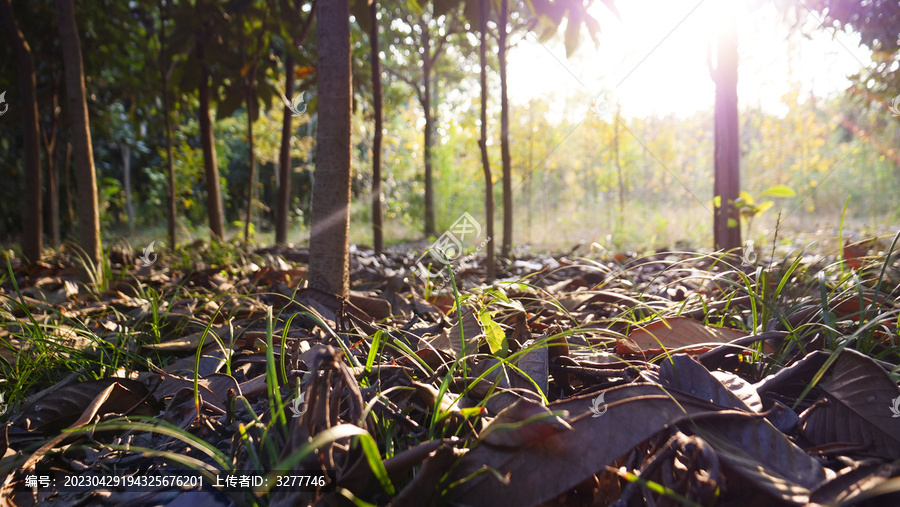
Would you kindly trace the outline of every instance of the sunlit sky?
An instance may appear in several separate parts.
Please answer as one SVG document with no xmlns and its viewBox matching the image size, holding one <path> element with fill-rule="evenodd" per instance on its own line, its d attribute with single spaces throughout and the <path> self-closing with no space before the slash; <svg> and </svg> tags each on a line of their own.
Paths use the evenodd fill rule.
<svg viewBox="0 0 900 507">
<path fill-rule="evenodd" d="M 620 103 L 625 116 L 639 116 L 674 113 L 682 116 L 711 107 L 714 100 L 714 87 L 707 62 L 708 47 L 714 50 L 718 0 L 632 0 L 616 2 L 622 20 L 613 16 L 599 0 L 591 9 L 601 26 L 598 49 L 585 34 L 577 53 L 566 60 L 564 44 L 558 40 L 541 43 L 532 35 L 516 34 L 509 58 L 509 93 L 513 103 L 522 104 L 538 97 L 555 101 L 555 110 L 576 119 L 587 113 L 565 105 L 564 97 L 576 94 L 611 97 Z M 817 29 L 814 22 L 792 30 L 772 6 L 750 11 L 745 0 L 737 0 L 738 20 L 739 76 L 738 95 L 742 107 L 762 107 L 773 112 L 784 112 L 781 102 L 792 81 L 800 84 L 804 94 L 829 95 L 844 89 L 849 83 L 846 78 L 870 61 L 868 49 L 859 46 L 856 35 Z"/>
</svg>

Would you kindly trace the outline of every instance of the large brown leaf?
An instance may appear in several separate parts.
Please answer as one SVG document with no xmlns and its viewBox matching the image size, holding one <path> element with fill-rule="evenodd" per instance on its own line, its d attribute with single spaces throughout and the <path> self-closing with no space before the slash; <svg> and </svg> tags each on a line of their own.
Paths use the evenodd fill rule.
<svg viewBox="0 0 900 507">
<path fill-rule="evenodd" d="M 440 505 L 435 497 L 436 486 L 454 460 L 462 452 L 450 446 L 442 446 L 430 454 L 419 471 L 410 483 L 392 499 L 391 504 L 396 507 L 420 507 L 424 505 Z"/>
<path fill-rule="evenodd" d="M 120 378 L 110 378 L 83 382 L 61 388 L 41 398 L 18 417 L 17 424 L 29 429 L 51 434 L 67 426 L 77 419 L 105 389 L 114 384 L 120 387 L 103 399 L 102 410 L 99 414 L 133 412 L 137 408 L 142 409 L 139 413 L 150 414 L 155 412 L 141 400 L 147 396 L 148 390 L 144 384 L 135 380 Z"/>
<path fill-rule="evenodd" d="M 900 475 L 900 466 L 892 463 L 879 463 L 875 464 L 862 464 L 831 479 L 817 488 L 810 496 L 810 501 L 818 504 L 833 505 L 847 505 L 859 499 L 862 493 L 869 491 L 892 478 Z"/>
<path fill-rule="evenodd" d="M 105 379 L 98 381 L 93 381 L 92 392 L 99 389 L 83 407 L 83 411 L 68 428 L 75 429 L 80 428 L 88 424 L 98 416 L 113 412 L 127 411 L 129 406 L 133 407 L 135 402 L 135 394 L 124 386 L 123 379 Z M 74 438 L 74 434 L 65 432 L 57 435 L 46 442 L 32 454 L 18 469 L 19 475 L 23 476 L 32 470 L 36 464 L 51 450 L 58 447 L 66 441 Z M 6 477 L 0 491 L 0 499 L 6 500 L 12 497 L 12 489 L 17 473 L 10 473 Z M 88 383 L 88 382 L 61 389 L 51 394 L 57 395 L 69 388 Z M 100 387 L 104 381 L 105 387 Z"/>
<path fill-rule="evenodd" d="M 845 349 L 833 365 L 829 374 L 818 385 L 826 394 L 816 403 L 801 414 L 800 426 L 805 435 L 815 444 L 822 445 L 833 443 L 853 443 L 865 447 L 868 453 L 892 460 L 900 458 L 900 416 L 894 416 L 895 399 L 900 398 L 900 390 L 888 374 L 870 358 L 854 350 Z"/>
<path fill-rule="evenodd" d="M 663 358 L 659 373 L 660 383 L 669 388 L 673 388 L 722 406 L 749 412 L 762 412 L 762 403 L 753 386 L 735 375 L 724 372 L 717 372 L 714 376 L 702 364 L 685 354 L 675 354 L 671 359 Z M 716 377 L 720 376 L 722 380 Z"/>
<path fill-rule="evenodd" d="M 685 419 L 688 414 L 698 414 L 710 409 L 710 405 L 699 400 L 687 399 L 676 402 L 658 385 L 643 384 L 615 387 L 604 392 L 608 410 L 600 417 L 592 417 L 591 409 L 594 396 L 581 396 L 548 406 L 551 411 L 567 411 L 574 417 L 568 420 L 573 430 L 553 433 L 523 448 L 505 449 L 481 445 L 468 452 L 453 471 L 451 480 L 459 480 L 486 466 L 498 471 L 502 475 L 509 474 L 509 485 L 501 485 L 492 475 L 483 474 L 454 488 L 448 498 L 449 502 L 470 505 L 506 505 L 527 506 L 539 504 L 567 491 L 594 474 L 601 471 L 619 457 L 654 434 Z"/>
<path fill-rule="evenodd" d="M 740 411 L 728 411 L 702 418 L 695 418 L 690 427 L 716 451 L 720 460 L 759 488 L 784 501 L 802 504 L 808 501 L 810 490 L 820 484 L 825 477 L 823 468 L 767 420 L 753 415 L 762 411 L 762 403 L 753 386 L 734 374 L 718 371 L 713 374 L 690 356 L 679 354 L 663 360 L 659 373 L 660 382 L 671 390 L 676 389 L 710 402 Z"/>
<path fill-rule="evenodd" d="M 639 384 L 613 388 L 604 392 L 606 407 L 598 414 L 592 413 L 593 401 L 590 397 L 578 397 L 548 406 L 551 411 L 565 410 L 576 415 L 569 420 L 572 432 L 548 433 L 546 437 L 516 451 L 479 446 L 468 453 L 452 475 L 457 480 L 487 466 L 508 477 L 509 485 L 503 486 L 491 475 L 482 475 L 456 488 L 451 494 L 451 500 L 471 505 L 535 505 L 556 497 L 603 469 L 619 457 L 654 434 L 677 424 L 692 428 L 718 452 L 725 463 L 764 490 L 787 503 L 802 504 L 808 501 L 809 490 L 822 482 L 825 476 L 824 469 L 763 418 L 738 412 L 721 412 L 721 407 L 692 396 L 673 392 L 668 394 L 662 386 Z"/>
<path fill-rule="evenodd" d="M 440 334 L 432 338 L 426 339 L 431 346 L 446 353 L 456 356 L 463 350 L 459 319 L 454 311 L 450 319 L 454 324 L 450 327 L 442 330 Z M 483 327 L 475 314 L 475 309 L 469 306 L 462 306 L 462 334 L 465 340 L 465 348 L 466 354 L 472 354 L 477 352 L 478 348 L 478 339 L 484 335 Z"/>
<path fill-rule="evenodd" d="M 728 342 L 748 335 L 742 331 L 726 328 L 708 326 L 690 318 L 676 317 L 659 320 L 630 333 L 627 340 L 620 340 L 618 344 L 618 353 L 640 353 L 655 354 L 662 353 L 663 348 L 669 350 L 677 348 L 705 344 L 715 345 Z M 712 347 L 698 347 L 697 352 L 704 352 Z"/>
<path fill-rule="evenodd" d="M 810 490 L 823 483 L 825 479 L 825 470 L 817 461 L 794 444 L 767 420 L 761 417 L 729 411 L 709 416 L 696 418 L 691 426 L 715 451 L 722 462 L 760 489 L 785 502 L 803 505 L 809 501 Z"/>
<path fill-rule="evenodd" d="M 543 396 L 548 392 L 549 380 L 549 360 L 551 351 L 562 353 L 557 355 L 566 355 L 562 350 L 567 348 L 564 336 L 560 340 L 562 344 L 549 348 L 542 346 L 535 346 L 535 342 L 528 327 L 526 313 L 517 311 L 513 332 L 509 342 L 518 344 L 527 351 L 517 360 L 516 365 L 522 373 L 513 370 L 510 376 L 511 387 L 524 389 L 536 393 L 535 383 Z"/>
<path fill-rule="evenodd" d="M 483 430 L 481 437 L 483 443 L 496 447 L 511 448 L 524 447 L 544 439 L 553 434 L 572 430 L 570 425 L 559 415 L 553 413 L 546 407 L 530 400 L 524 399 L 519 399 L 499 413 Z M 563 417 L 568 414 L 561 414 Z"/>
</svg>

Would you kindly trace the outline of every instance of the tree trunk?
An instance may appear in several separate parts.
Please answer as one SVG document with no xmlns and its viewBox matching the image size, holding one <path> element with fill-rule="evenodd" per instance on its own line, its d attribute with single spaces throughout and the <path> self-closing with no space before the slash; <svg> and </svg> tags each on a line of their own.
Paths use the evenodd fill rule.
<svg viewBox="0 0 900 507">
<path fill-rule="evenodd" d="M 58 180 L 57 170 L 55 164 L 55 149 L 57 141 L 58 99 L 59 79 L 54 76 L 49 126 L 42 131 L 42 135 L 47 165 L 47 190 L 48 196 L 50 229 L 52 246 L 57 247 L 61 244 L 60 228 Z"/>
<path fill-rule="evenodd" d="M 75 215 L 73 207 L 73 200 L 71 191 L 72 187 L 72 182 L 70 172 L 70 167 L 72 152 L 72 146 L 70 141 L 67 141 L 66 146 L 66 152 L 64 168 L 64 178 L 67 206 L 67 213 L 69 221 L 70 235 L 75 226 Z"/>
<path fill-rule="evenodd" d="M 715 113 L 714 186 L 714 195 L 719 202 L 714 215 L 714 249 L 728 250 L 739 249 L 741 245 L 739 213 L 735 203 L 739 196 L 740 185 L 737 87 L 737 68 L 738 60 L 735 9 L 725 0 L 720 0 L 727 13 L 719 30 L 717 49 L 717 63 L 713 74 L 716 86 Z"/>
<path fill-rule="evenodd" d="M 244 240 L 249 242 L 249 232 L 252 219 L 252 210 L 256 180 L 256 173 L 254 149 L 254 141 L 252 127 L 254 93 L 253 95 L 254 88 L 252 84 L 254 77 L 255 69 L 255 65 L 248 75 L 248 83 L 246 89 L 247 122 L 249 151 L 249 181 L 248 198 L 244 231 Z"/>
<path fill-rule="evenodd" d="M 279 153 L 278 184 L 278 192 L 276 214 L 276 233 L 275 242 L 280 245 L 285 245 L 287 242 L 290 206 L 292 168 L 291 163 L 291 152 L 292 124 L 293 112 L 286 104 L 283 110 L 283 120 L 281 140 L 281 145 Z M 294 61 L 289 52 L 285 61 L 285 95 L 290 100 L 294 95 Z"/>
<path fill-rule="evenodd" d="M 61 244 L 60 226 L 59 219 L 59 204 L 58 177 L 54 159 L 55 147 L 51 145 L 46 148 L 47 158 L 47 171 L 49 214 L 51 238 L 52 246 L 57 247 Z"/>
<path fill-rule="evenodd" d="M 176 205 L 174 171 L 173 148 L 168 85 L 167 61 L 165 47 L 165 24 L 167 17 L 167 10 L 163 4 L 163 0 L 159 0 L 161 24 L 159 35 L 160 52 L 159 57 L 159 63 L 162 80 L 162 88 L 167 154 L 167 177 L 168 181 L 167 196 L 167 227 L 169 239 L 169 247 L 174 248 L 176 244 L 176 231 L 175 227 L 176 215 Z"/>
<path fill-rule="evenodd" d="M 422 31 L 422 43 L 424 51 L 423 62 L 423 109 L 425 118 L 424 139 L 424 158 L 425 172 L 424 176 L 425 196 L 425 228 L 424 233 L 426 237 L 435 236 L 435 220 L 434 193 L 432 154 L 434 139 L 434 120 L 432 116 L 432 86 L 431 79 L 432 67 L 430 30 L 424 21 L 420 24 Z"/>
<path fill-rule="evenodd" d="M 508 259 L 511 254 L 513 231 L 513 201 L 511 175 L 511 166 L 509 140 L 509 108 L 507 92 L 507 24 L 509 15 L 508 8 L 508 0 L 501 0 L 501 7 L 499 31 L 499 58 L 501 89 L 501 148 L 503 189 L 503 236 L 501 256 Z"/>
<path fill-rule="evenodd" d="M 292 111 L 286 104 L 283 114 L 282 137 L 279 155 L 279 167 L 277 180 L 278 184 L 278 191 L 276 215 L 276 243 L 282 245 L 287 243 L 291 196 L 291 178 L 292 174 L 290 145 L 292 136 Z M 292 99 L 294 95 L 294 67 L 295 63 L 292 56 L 288 53 L 285 62 L 286 84 L 285 95 Z M 305 43 L 316 11 L 316 0 L 312 0 L 312 7 L 303 27 L 299 38 L 293 41 L 295 46 Z"/>
<path fill-rule="evenodd" d="M 383 116 L 382 77 L 379 43 L 379 27 L 377 18 L 378 6 L 378 0 L 373 0 L 369 7 L 371 19 L 370 41 L 373 87 L 374 127 L 372 168 L 372 211 L 373 245 L 376 254 L 381 254 L 384 247 L 383 228 L 381 158 L 382 154 Z"/>
<path fill-rule="evenodd" d="M 319 119 L 317 137 L 316 170 L 313 192 L 309 274 L 309 287 L 344 296 L 349 295 L 348 249 L 351 153 L 351 101 L 352 93 L 350 47 L 349 0 L 331 0 L 317 3 Z"/>
<path fill-rule="evenodd" d="M 209 226 L 213 237 L 220 239 L 224 238 L 223 214 L 216 154 L 210 109 L 209 86 L 209 74 L 205 58 L 204 45 L 201 41 L 197 43 L 197 55 L 201 68 L 201 77 L 199 85 L 199 118 L 201 142 L 203 152 L 207 194 L 207 205 L 209 220 Z"/>
<path fill-rule="evenodd" d="M 21 245 L 23 256 L 32 262 L 40 260 L 42 248 L 42 196 L 38 112 L 34 63 L 30 48 L 18 26 L 10 0 L 0 0 L 0 23 L 14 52 L 16 63 L 18 83 L 22 97 L 23 120 L 25 151 L 25 195 L 22 196 L 23 232 Z"/>
<path fill-rule="evenodd" d="M 487 233 L 486 250 L 486 271 L 487 283 L 493 282 L 496 277 L 496 269 L 494 259 L 494 229 L 493 225 L 494 211 L 494 204 L 492 184 L 492 179 L 487 146 L 487 101 L 488 95 L 486 65 L 486 40 L 488 9 L 487 0 L 480 0 L 480 74 L 481 96 L 481 127 L 479 144 L 481 151 L 482 164 L 485 177 L 485 209 Z"/>
<path fill-rule="evenodd" d="M 126 202 L 125 202 L 129 232 L 133 232 L 134 228 L 134 215 L 132 198 L 131 183 L 130 149 L 130 147 L 125 144 L 121 144 L 120 147 L 123 164 L 123 183 Z"/>
<path fill-rule="evenodd" d="M 97 185 L 93 158 L 89 120 L 86 101 L 82 57 L 74 10 L 73 0 L 57 0 L 58 24 L 63 55 L 67 91 L 68 109 L 70 116 L 69 122 L 75 161 L 75 170 L 78 181 L 78 202 L 79 232 L 81 247 L 93 263 L 99 263 L 102 251 L 100 232 Z"/>
<path fill-rule="evenodd" d="M 617 218 L 617 232 L 622 232 L 624 219 L 625 195 L 625 189 L 624 178 L 620 160 L 619 124 L 621 106 L 617 104 L 616 114 L 613 120 L 614 130 L 614 159 L 617 173 L 618 183 L 618 198 L 619 202 Z"/>
<path fill-rule="evenodd" d="M 534 115 L 533 108 L 529 106 L 529 119 L 528 124 L 529 128 L 528 145 L 529 146 L 527 167 L 529 168 L 529 172 L 525 175 L 526 215 L 526 236 L 525 240 L 529 243 L 533 242 L 533 226 L 532 183 L 534 175 L 534 165 L 533 161 L 534 145 Z"/>
</svg>

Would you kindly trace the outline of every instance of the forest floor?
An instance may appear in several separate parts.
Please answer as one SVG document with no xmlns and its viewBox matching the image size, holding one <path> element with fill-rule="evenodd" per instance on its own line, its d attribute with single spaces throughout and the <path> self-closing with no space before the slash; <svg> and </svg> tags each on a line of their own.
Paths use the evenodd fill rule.
<svg viewBox="0 0 900 507">
<path fill-rule="evenodd" d="M 351 295 L 345 299 L 304 287 L 309 253 L 304 249 L 269 247 L 252 249 L 198 242 L 167 252 L 139 255 L 122 242 L 96 266 L 67 249 L 33 265 L 9 258 L 0 275 L 0 407 L 0 505 L 516 505 L 900 505 L 893 491 L 900 490 L 900 264 L 895 237 L 845 247 L 838 258 L 791 253 L 778 259 L 667 251 L 641 256 L 609 252 L 518 255 L 502 262 L 497 283 L 484 285 L 483 257 L 462 255 L 434 277 L 421 277 L 428 254 L 351 251 Z"/>
</svg>

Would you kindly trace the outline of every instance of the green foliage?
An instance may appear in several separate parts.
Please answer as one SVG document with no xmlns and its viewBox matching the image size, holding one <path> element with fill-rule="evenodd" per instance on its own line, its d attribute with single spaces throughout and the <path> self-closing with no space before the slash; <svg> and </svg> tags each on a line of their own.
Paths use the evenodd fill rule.
<svg viewBox="0 0 900 507">
<path fill-rule="evenodd" d="M 501 327 L 495 322 L 492 319 L 494 312 L 483 310 L 479 312 L 478 317 L 485 331 L 485 337 L 490 349 L 490 353 L 503 357 L 508 353 L 508 345 L 505 333 Z"/>
<path fill-rule="evenodd" d="M 775 202 L 770 200 L 762 202 L 757 202 L 758 199 L 769 196 L 779 198 L 788 198 L 795 197 L 796 193 L 789 187 L 785 185 L 776 185 L 765 190 L 755 198 L 748 192 L 744 191 L 740 191 L 740 197 L 734 202 L 742 218 L 748 222 L 748 234 L 754 218 L 760 215 L 773 206 Z M 719 195 L 715 198 L 719 201 Z"/>
<path fill-rule="evenodd" d="M 868 97 L 860 102 L 864 103 L 872 96 L 888 101 L 896 95 L 900 81 L 900 75 L 896 71 L 896 66 L 900 56 L 900 40 L 897 36 L 900 31 L 900 20 L 896 13 L 897 6 L 892 0 L 875 0 L 863 2 L 850 2 L 839 0 L 815 0 L 799 9 L 794 5 L 786 2 L 786 8 L 796 10 L 802 16 L 814 16 L 817 24 L 824 28 L 839 27 L 848 32 L 854 32 L 860 36 L 860 45 L 865 45 L 873 51 L 872 64 L 853 77 L 856 89 L 865 92 L 858 95 Z"/>
<path fill-rule="evenodd" d="M 609 247 L 670 245 L 679 239 L 707 245 L 709 205 L 712 192 L 711 113 L 705 110 L 689 116 L 619 117 L 614 121 L 590 113 L 594 95 L 565 96 L 565 112 L 550 98 L 510 105 L 516 242 L 556 247 L 606 238 Z M 258 166 L 257 232 L 262 240 L 271 220 L 283 108 L 284 59 L 289 52 L 297 62 L 296 81 L 310 107 L 296 122 L 292 144 L 293 188 L 292 212 L 301 226 L 308 216 L 316 131 L 315 36 L 298 49 L 292 40 L 309 15 L 309 2 L 252 0 L 231 4 L 170 1 L 165 29 L 173 110 L 177 207 L 181 227 L 202 229 L 206 221 L 205 185 L 196 118 L 198 63 L 193 49 L 197 41 L 207 41 L 214 107 L 219 114 L 215 124 L 216 146 L 227 223 L 243 220 L 248 188 L 246 108 L 240 91 L 256 65 L 254 133 Z M 420 25 L 427 27 L 434 50 L 444 38 L 434 69 L 432 108 L 436 119 L 434 163 L 437 230 L 442 232 L 464 210 L 479 218 L 484 205 L 477 139 L 477 88 L 472 30 L 475 1 L 438 0 L 417 2 L 382 2 L 382 46 L 385 58 L 384 203 L 388 242 L 418 238 L 424 202 Z M 900 214 L 892 196 L 900 192 L 895 145 L 900 125 L 885 116 L 884 104 L 857 97 L 883 97 L 883 86 L 868 93 L 807 100 L 797 84 L 782 99 L 783 113 L 750 108 L 742 111 L 742 217 L 758 229 L 771 230 L 776 213 L 765 211 L 776 203 L 794 211 L 791 219 L 802 225 L 812 217 L 837 216 L 847 195 L 853 193 L 846 217 L 851 230 L 861 221 L 894 223 Z M 121 145 L 131 147 L 134 204 L 139 227 L 150 229 L 164 223 L 167 186 L 157 37 L 163 19 L 156 0 L 137 0 L 131 3 L 97 2 L 80 9 L 90 109 L 104 228 L 117 228 L 124 211 Z M 366 19 L 359 14 L 352 28 L 354 66 L 353 224 L 368 222 L 372 133 Z M 38 88 L 49 99 L 54 90 L 64 100 L 56 33 L 45 24 L 55 16 L 52 1 L 16 3 L 14 7 L 36 59 Z M 552 36 L 566 22 L 565 45 L 570 52 L 576 31 L 591 33 L 595 27 L 578 2 L 541 0 L 515 6 L 510 23 L 514 30 L 530 24 L 540 36 Z M 0 237 L 14 239 L 21 229 L 21 138 L 0 130 L 0 166 L 10 168 L 11 183 L 0 189 Z M 61 129 L 54 156 L 57 168 L 65 168 L 67 132 L 63 114 L 42 98 L 38 110 L 45 127 L 54 116 Z M 63 233 L 71 233 L 65 193 L 76 185 L 60 180 Z M 885 20 L 876 18 L 857 28 L 850 17 L 839 21 L 861 30 L 865 43 Z M 498 131 L 491 131 L 489 149 L 491 164 L 500 166 Z M 0 85 L 14 99 L 14 76 L 2 75 Z M 496 61 L 491 60 L 488 85 L 497 89 Z M 797 195 L 765 194 L 767 188 L 795 189 Z M 873 7 L 856 7 L 843 14 L 860 18 Z M 353 226 L 354 240 L 366 239 L 365 228 Z M 496 93 L 488 104 L 492 116 L 499 111 Z M 889 64 L 895 56 L 878 54 L 876 61 Z M 367 13 L 366 2 L 354 2 L 358 14 Z M 14 109 L 2 119 L 18 122 Z M 495 202 L 500 202 L 500 187 L 494 181 Z M 845 118 L 838 126 L 828 118 Z M 0 50 L 12 62 L 9 48 Z M 832 2 L 814 2 L 814 9 Z"/>
</svg>

